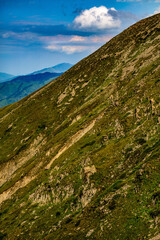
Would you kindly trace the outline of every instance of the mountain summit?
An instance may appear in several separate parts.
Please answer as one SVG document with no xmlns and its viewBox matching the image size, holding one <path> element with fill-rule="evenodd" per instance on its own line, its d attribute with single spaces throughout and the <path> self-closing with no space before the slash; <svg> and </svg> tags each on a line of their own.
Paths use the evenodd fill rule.
<svg viewBox="0 0 160 240">
<path fill-rule="evenodd" d="M 116 239 L 123 240 L 147 239 L 152 240 L 159 239 L 160 233 L 160 106 L 160 13 L 141 21 L 130 27 L 111 40 L 95 52 L 74 66 L 55 80 L 16 103 L 0 109 L 0 166 L 1 170 L 0 181 L 1 220 L 0 231 L 3 239 L 28 239 L 81 240 L 85 239 L 110 240 Z"/>
</svg>

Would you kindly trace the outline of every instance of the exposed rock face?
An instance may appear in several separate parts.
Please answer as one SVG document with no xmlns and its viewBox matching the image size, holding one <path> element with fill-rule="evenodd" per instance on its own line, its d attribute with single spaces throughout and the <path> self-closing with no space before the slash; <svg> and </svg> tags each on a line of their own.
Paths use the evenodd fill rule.
<svg viewBox="0 0 160 240">
<path fill-rule="evenodd" d="M 92 198 L 95 194 L 97 191 L 96 187 L 95 189 L 93 184 L 89 185 L 90 184 L 86 185 L 85 185 L 83 189 L 81 200 L 81 203 L 83 208 L 90 202 Z"/>
<path fill-rule="evenodd" d="M 32 203 L 37 203 L 41 205 L 43 205 L 47 204 L 52 203 L 56 204 L 67 199 L 74 194 L 74 190 L 72 186 L 67 186 L 63 188 L 60 188 L 58 187 L 54 189 L 49 185 L 43 185 L 39 187 L 38 188 L 34 193 L 32 193 L 29 197 L 29 201 L 30 199 Z"/>
<path fill-rule="evenodd" d="M 94 165 L 90 166 L 92 167 L 89 166 L 84 168 L 84 171 L 87 176 L 88 179 L 89 177 L 90 176 L 96 172 L 96 169 Z"/>
<path fill-rule="evenodd" d="M 0 181 L 1 185 L 0 194 L 2 223 L 0 227 L 0 233 L 6 240 L 23 239 L 71 239 L 75 240 L 88 239 L 108 240 L 113 239 L 125 240 L 130 239 L 147 239 L 154 240 L 159 238 L 160 218 L 160 156 L 160 66 L 160 15 L 155 15 L 132 26 L 103 46 L 97 51 L 77 64 L 61 76 L 38 91 L 16 103 L 0 110 Z"/>
<path fill-rule="evenodd" d="M 10 180 L 11 176 L 22 166 L 30 159 L 36 155 L 40 148 L 42 144 L 44 144 L 45 141 L 42 141 L 43 139 L 42 135 L 41 135 L 37 137 L 30 146 L 30 148 L 25 152 L 23 156 L 21 156 L 17 161 L 13 160 L 6 163 L 8 164 L 2 164 L 0 167 L 0 186 L 2 186 L 5 182 Z M 25 141 L 25 139 L 22 139 L 21 142 Z"/>
</svg>

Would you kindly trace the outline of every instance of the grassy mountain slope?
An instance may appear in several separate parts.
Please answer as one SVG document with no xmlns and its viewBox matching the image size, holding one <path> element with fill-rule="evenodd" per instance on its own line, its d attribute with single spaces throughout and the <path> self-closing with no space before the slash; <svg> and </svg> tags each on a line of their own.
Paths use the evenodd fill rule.
<svg viewBox="0 0 160 240">
<path fill-rule="evenodd" d="M 7 105 L 15 102 L 18 101 L 31 93 L 42 87 L 49 82 L 54 79 L 62 73 L 57 73 L 43 72 L 45 73 L 34 74 L 36 75 L 30 74 L 32 75 L 19 76 L 11 80 L 6 82 L 0 83 L 0 107 L 3 107 Z"/>
<path fill-rule="evenodd" d="M 111 40 L 90 56 L 84 59 L 54 81 L 16 103 L 0 109 L 0 164 L 1 173 L 0 178 L 1 223 L 0 227 L 1 235 L 4 239 L 72 239 L 76 240 L 83 239 L 113 240 L 142 239 L 156 240 L 160 238 L 160 115 L 160 14 L 143 20 L 132 26 Z"/>
</svg>

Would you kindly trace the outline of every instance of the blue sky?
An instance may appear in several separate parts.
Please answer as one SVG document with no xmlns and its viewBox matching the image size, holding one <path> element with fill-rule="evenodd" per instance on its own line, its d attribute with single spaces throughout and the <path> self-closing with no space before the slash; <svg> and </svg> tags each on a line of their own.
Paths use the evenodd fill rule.
<svg viewBox="0 0 160 240">
<path fill-rule="evenodd" d="M 160 12 L 160 0 L 0 0 L 0 64 L 0 71 L 16 75 L 25 74 L 47 67 L 53 66 L 59 63 L 68 62 L 73 64 L 90 54 L 123 30 L 124 29 L 143 18 L 147 17 L 156 13 Z"/>
</svg>

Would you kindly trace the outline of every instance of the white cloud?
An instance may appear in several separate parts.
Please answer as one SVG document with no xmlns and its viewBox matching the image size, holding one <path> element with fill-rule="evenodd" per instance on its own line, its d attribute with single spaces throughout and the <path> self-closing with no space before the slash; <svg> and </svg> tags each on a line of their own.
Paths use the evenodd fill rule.
<svg viewBox="0 0 160 240">
<path fill-rule="evenodd" d="M 154 12 L 154 14 L 156 14 L 160 13 L 160 5 Z"/>
<path fill-rule="evenodd" d="M 40 40 L 44 45 L 44 49 L 55 52 L 63 52 L 67 54 L 71 54 L 78 53 L 86 51 L 87 53 L 91 53 L 92 52 L 98 48 L 103 44 L 109 41 L 113 36 L 111 35 L 95 35 L 87 37 L 73 35 L 65 37 L 67 36 L 46 37 L 40 38 Z"/>
<path fill-rule="evenodd" d="M 71 54 L 83 52 L 87 50 L 88 48 L 88 46 L 78 45 L 49 45 L 44 48 L 50 51 L 54 51 L 63 52 L 67 54 Z"/>
<path fill-rule="evenodd" d="M 37 35 L 34 33 L 28 32 L 18 33 L 10 31 L 6 32 L 2 34 L 1 33 L 2 38 L 6 39 L 10 38 L 22 40 L 27 40 L 25 39 L 29 40 L 32 40 L 37 38 Z"/>
<path fill-rule="evenodd" d="M 55 45 L 48 45 L 50 46 L 46 46 L 45 49 L 53 51 L 57 51 L 61 49 L 57 46 Z"/>
<path fill-rule="evenodd" d="M 66 46 L 62 46 L 62 51 L 68 54 L 71 54 L 85 51 L 85 49 L 86 51 L 88 47 L 84 46 L 70 45 L 67 46 L 66 44 Z"/>
<path fill-rule="evenodd" d="M 104 6 L 100 6 L 102 7 L 95 7 L 82 11 L 80 15 L 75 18 L 74 21 L 75 26 L 81 29 L 94 30 L 101 30 L 111 28 L 120 27 L 121 23 L 120 19 L 116 17 L 116 12 L 118 11 L 114 8 L 111 8 L 109 9 Z"/>
<path fill-rule="evenodd" d="M 74 36 L 68 41 L 73 42 L 82 42 L 86 41 L 86 37 L 78 36 L 76 35 Z"/>
<path fill-rule="evenodd" d="M 90 38 L 90 41 L 94 43 L 105 43 L 109 41 L 112 37 L 113 36 L 105 35 L 107 36 L 104 35 L 102 36 L 95 36 Z"/>
</svg>

